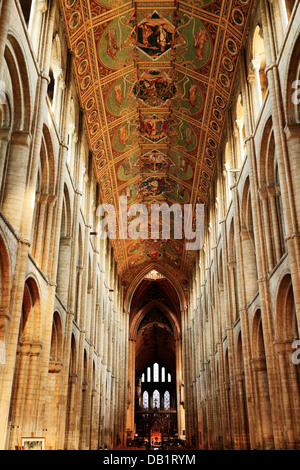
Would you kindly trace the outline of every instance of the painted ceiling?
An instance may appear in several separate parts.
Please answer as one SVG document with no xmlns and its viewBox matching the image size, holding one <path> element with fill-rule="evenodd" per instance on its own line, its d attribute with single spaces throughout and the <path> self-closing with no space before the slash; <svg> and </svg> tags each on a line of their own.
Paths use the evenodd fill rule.
<svg viewBox="0 0 300 470">
<path fill-rule="evenodd" d="M 221 140 L 226 108 L 230 102 L 238 60 L 238 54 L 245 38 L 252 0 L 236 0 L 136 1 L 128 2 L 120 0 L 60 0 L 70 48 L 74 52 L 76 78 L 86 122 L 103 203 L 109 203 L 118 208 L 119 196 L 127 196 L 128 206 L 135 203 L 151 204 L 158 203 L 202 204 L 207 202 L 216 164 L 217 151 Z M 127 280 L 148 263 L 162 264 L 181 279 L 186 278 L 191 268 L 195 252 L 185 250 L 185 240 L 160 240 L 112 240 L 119 272 Z"/>
</svg>

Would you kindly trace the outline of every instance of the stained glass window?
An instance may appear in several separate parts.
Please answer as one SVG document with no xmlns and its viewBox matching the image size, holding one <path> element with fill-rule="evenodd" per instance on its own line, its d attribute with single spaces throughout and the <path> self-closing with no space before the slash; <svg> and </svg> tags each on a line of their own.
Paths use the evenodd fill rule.
<svg viewBox="0 0 300 470">
<path fill-rule="evenodd" d="M 147 391 L 146 390 L 143 394 L 143 407 L 144 409 L 148 409 L 149 407 L 149 395 Z"/>
<path fill-rule="evenodd" d="M 142 380 L 141 378 L 142 382 L 145 382 L 145 375 L 143 372 L 142 376 Z"/>
<path fill-rule="evenodd" d="M 147 382 L 151 382 L 151 371 L 150 367 L 148 367 L 147 372 Z"/>
<path fill-rule="evenodd" d="M 158 390 L 155 390 L 153 393 L 153 408 L 160 408 L 160 394 Z"/>
<path fill-rule="evenodd" d="M 155 382 L 159 382 L 159 366 L 156 362 L 153 367 L 153 381 Z"/>
<path fill-rule="evenodd" d="M 170 394 L 167 390 L 164 395 L 164 409 L 166 410 L 170 410 Z"/>
<path fill-rule="evenodd" d="M 162 382 L 165 382 L 165 368 L 163 367 L 161 372 L 162 376 Z"/>
<path fill-rule="evenodd" d="M 171 382 L 171 374 L 168 374 L 168 382 Z"/>
</svg>

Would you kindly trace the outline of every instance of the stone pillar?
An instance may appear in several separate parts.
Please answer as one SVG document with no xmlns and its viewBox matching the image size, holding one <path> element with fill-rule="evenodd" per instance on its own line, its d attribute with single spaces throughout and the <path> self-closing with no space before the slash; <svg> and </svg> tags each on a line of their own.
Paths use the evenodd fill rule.
<svg viewBox="0 0 300 470">
<path fill-rule="evenodd" d="M 37 433 L 37 421 L 39 400 L 38 399 L 40 394 L 39 390 L 40 378 L 40 370 L 39 363 L 41 358 L 41 354 L 43 346 L 40 342 L 35 343 L 34 341 L 31 346 L 28 367 L 25 382 L 27 384 L 26 391 L 26 395 L 24 398 L 24 414 L 23 419 L 22 432 L 28 436 L 32 433 Z"/>
<path fill-rule="evenodd" d="M 276 195 L 280 193 L 280 188 L 276 188 L 275 186 L 273 187 L 267 187 L 269 201 L 270 205 L 270 210 L 272 222 L 273 235 L 274 239 L 274 252 L 276 263 L 280 260 L 282 253 L 281 242 L 279 228 L 277 211 L 276 204 Z"/>
<path fill-rule="evenodd" d="M 4 56 L 6 45 L 8 31 L 10 23 L 11 11 L 14 0 L 3 0 L 2 2 L 2 6 L 0 14 L 0 76 L 1 74 L 1 70 L 4 63 Z"/>
<path fill-rule="evenodd" d="M 52 196 L 48 198 L 48 203 L 47 218 L 45 235 L 43 257 L 42 268 L 45 274 L 49 277 L 50 272 L 49 267 L 51 267 L 51 255 L 50 251 L 51 241 L 52 229 L 54 220 L 53 219 L 53 211 L 57 200 L 56 196 Z"/>
<path fill-rule="evenodd" d="M 68 304 L 68 300 L 70 284 L 70 265 L 71 257 L 72 237 L 61 237 L 57 274 L 57 293 L 63 303 L 67 308 Z M 79 274 L 83 271 L 78 270 Z"/>
<path fill-rule="evenodd" d="M 135 379 L 135 350 L 136 340 L 132 339 L 129 339 L 129 351 L 128 372 L 128 376 L 127 399 L 127 427 L 132 433 L 133 437 L 135 429 L 134 426 L 134 401 Z"/>
<path fill-rule="evenodd" d="M 37 212 L 38 218 L 36 237 L 33 255 L 37 263 L 41 266 L 42 262 L 44 243 L 44 239 L 45 217 L 45 212 L 47 204 L 48 199 L 48 195 L 40 195 L 38 200 L 36 196 L 36 205 L 40 208 Z"/>
<path fill-rule="evenodd" d="M 7 153 L 8 145 L 11 139 L 11 129 L 9 128 L 0 128 L 0 183 L 1 181 L 0 190 L 0 194 L 1 192 L 1 186 L 4 180 L 3 179 L 5 166 L 7 158 Z M 0 105 L 1 103 L 1 97 L 0 99 Z"/>
<path fill-rule="evenodd" d="M 31 144 L 31 137 L 29 133 L 25 132 L 15 132 L 11 134 L 10 151 L 4 184 L 2 210 L 5 216 L 18 232 L 22 231 L 22 215 L 24 212 L 24 204 L 27 181 L 27 175 L 29 159 L 29 155 Z M 31 209 L 33 213 L 34 200 L 31 200 L 32 205 Z"/>
<path fill-rule="evenodd" d="M 255 372 L 258 390 L 258 399 L 260 410 L 260 423 L 262 434 L 263 439 L 262 446 L 262 450 L 270 450 L 274 449 L 273 429 L 272 416 L 271 405 L 270 400 L 268 378 L 266 366 L 266 358 L 253 358 L 252 361 L 253 368 Z"/>
<path fill-rule="evenodd" d="M 10 407 L 11 405 L 10 417 L 12 426 L 22 428 L 23 422 L 23 417 L 24 407 L 26 399 L 26 386 L 28 370 L 30 359 L 31 345 L 32 347 L 31 341 L 27 340 L 27 341 L 24 340 L 19 348 L 17 361 L 16 362 L 14 382 L 13 390 Z M 17 444 L 17 436 L 14 434 L 10 434 L 8 446 L 8 450 L 13 450 L 15 445 Z"/>
<path fill-rule="evenodd" d="M 255 82 L 256 94 L 258 106 L 258 112 L 261 108 L 262 104 L 262 96 L 261 87 L 260 74 L 261 60 L 256 58 L 251 61 L 253 67 L 255 78 Z"/>
<path fill-rule="evenodd" d="M 266 73 L 269 85 L 269 92 L 272 105 L 272 118 L 277 159 L 282 200 L 287 247 L 289 255 L 291 273 L 293 285 L 296 309 L 296 314 L 299 328 L 300 322 L 300 280 L 298 267 L 300 263 L 300 238 L 297 229 L 297 219 L 295 207 L 291 169 L 292 160 L 289 155 L 286 134 L 284 130 L 285 120 L 283 100 L 281 89 L 281 85 L 278 68 L 276 61 L 276 50 L 272 33 L 272 23 L 268 9 L 267 0 L 262 0 L 261 5 L 261 14 L 267 54 L 271 63 L 266 69 Z"/>
<path fill-rule="evenodd" d="M 294 197 L 293 202 L 295 206 L 298 228 L 300 224 L 300 170 L 299 166 L 300 152 L 300 123 L 291 123 L 284 128 L 285 132 L 289 157 L 291 177 L 293 185 L 293 189 Z M 294 235 L 299 237 L 299 233 Z"/>
<path fill-rule="evenodd" d="M 292 380 L 294 379 L 297 385 L 299 380 L 297 377 L 291 377 L 289 372 L 292 365 L 290 365 L 291 358 L 290 357 L 293 341 L 276 341 L 276 347 L 278 360 L 279 364 L 282 393 L 284 416 L 285 422 L 283 426 L 286 442 L 286 449 L 297 449 L 299 444 L 297 438 L 297 419 L 294 421 L 293 398 L 294 398 L 291 389 Z M 299 405 L 299 388 L 298 390 L 298 394 L 295 394 Z M 299 419 L 299 407 L 296 411 Z"/>
<path fill-rule="evenodd" d="M 282 22 L 283 29 L 286 30 L 288 23 L 288 18 L 286 6 L 286 1 L 284 0 L 278 0 L 280 11 Z M 272 3 L 273 0 L 270 2 Z"/>
<path fill-rule="evenodd" d="M 28 28 L 29 35 L 31 36 L 31 40 L 37 57 L 39 52 L 39 47 L 41 47 L 41 35 L 42 19 L 43 15 L 47 10 L 47 0 L 33 0 L 31 8 L 31 13 Z"/>
<path fill-rule="evenodd" d="M 243 260 L 245 272 L 245 279 L 247 280 L 245 283 L 245 299 L 246 303 L 249 303 L 257 292 L 258 290 L 257 277 L 256 260 L 254 242 L 251 238 L 248 230 L 242 230 L 240 236 L 241 236 L 241 240 L 243 256 Z"/>
</svg>

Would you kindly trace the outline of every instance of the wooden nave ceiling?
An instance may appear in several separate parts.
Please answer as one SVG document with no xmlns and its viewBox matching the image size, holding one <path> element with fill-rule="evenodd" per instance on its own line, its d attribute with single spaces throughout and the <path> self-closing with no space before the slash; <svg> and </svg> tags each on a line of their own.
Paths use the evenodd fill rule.
<svg viewBox="0 0 300 470">
<path fill-rule="evenodd" d="M 74 60 L 77 84 L 89 134 L 89 141 L 103 202 L 118 206 L 120 196 L 127 196 L 128 206 L 137 203 L 149 205 L 154 203 L 202 205 L 207 202 L 224 126 L 226 109 L 230 102 L 236 73 L 238 69 L 239 52 L 244 43 L 252 0 L 239 0 L 135 1 L 129 2 L 118 0 L 60 0 L 70 49 L 74 52 Z M 184 239 L 112 240 L 119 272 L 125 281 L 152 262 L 169 270 L 181 280 L 185 280 L 192 267 L 195 251 L 186 251 Z"/>
</svg>

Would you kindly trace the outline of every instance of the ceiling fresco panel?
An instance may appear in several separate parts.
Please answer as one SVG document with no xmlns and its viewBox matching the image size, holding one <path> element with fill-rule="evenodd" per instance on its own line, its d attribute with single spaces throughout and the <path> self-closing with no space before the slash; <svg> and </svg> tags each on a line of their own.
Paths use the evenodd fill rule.
<svg viewBox="0 0 300 470">
<path fill-rule="evenodd" d="M 229 104 L 238 67 L 239 52 L 244 42 L 253 0 L 199 0 L 146 2 L 141 0 L 129 2 L 116 0 L 60 0 L 70 49 L 74 52 L 76 79 L 87 126 L 90 145 L 103 203 L 110 202 L 118 206 L 119 196 L 126 196 L 129 207 L 136 202 L 150 206 L 155 203 L 203 204 L 207 202 L 216 164 L 217 154 L 223 133 L 226 109 Z M 126 283 L 143 266 L 154 262 L 178 271 L 178 276 L 186 279 L 193 263 L 195 252 L 186 252 L 184 240 L 149 239 L 113 241 L 119 272 Z"/>
</svg>

